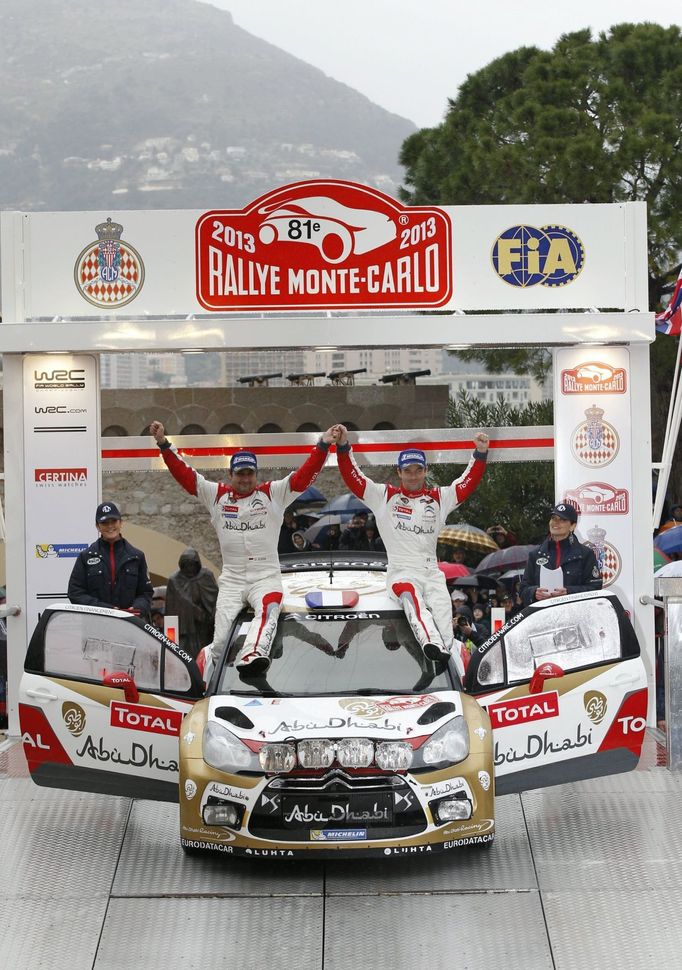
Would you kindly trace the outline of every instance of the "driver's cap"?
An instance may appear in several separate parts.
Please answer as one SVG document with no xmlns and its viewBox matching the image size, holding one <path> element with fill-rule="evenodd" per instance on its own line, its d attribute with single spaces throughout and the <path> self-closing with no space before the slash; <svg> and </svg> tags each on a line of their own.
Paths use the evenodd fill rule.
<svg viewBox="0 0 682 970">
<path fill-rule="evenodd" d="M 425 468 L 427 464 L 425 453 L 421 449 L 410 448 L 400 452 L 397 464 L 400 469 L 410 465 L 417 465 Z"/>
<path fill-rule="evenodd" d="M 255 454 L 249 451 L 238 451 L 231 456 L 230 463 L 230 471 L 233 472 L 243 469 L 250 469 L 257 470 L 257 460 Z"/>
</svg>

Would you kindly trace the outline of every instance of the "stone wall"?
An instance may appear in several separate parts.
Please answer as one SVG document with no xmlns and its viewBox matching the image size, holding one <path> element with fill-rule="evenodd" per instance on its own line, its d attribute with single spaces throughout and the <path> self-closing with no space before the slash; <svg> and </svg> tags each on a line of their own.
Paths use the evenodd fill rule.
<svg viewBox="0 0 682 970">
<path fill-rule="evenodd" d="M 339 421 L 361 430 L 372 430 L 378 425 L 389 425 L 397 429 L 419 429 L 444 427 L 448 396 L 447 386 L 419 385 L 378 385 L 342 387 L 230 388 L 212 389 L 203 388 L 120 390 L 102 391 L 102 430 L 119 428 L 128 435 L 138 435 L 156 418 L 165 423 L 169 436 L 178 434 L 189 425 L 197 425 L 208 434 L 217 434 L 228 425 L 238 425 L 246 433 L 256 433 L 264 424 L 276 424 L 285 432 L 295 432 L 303 424 L 313 424 L 322 430 Z M 157 472 L 126 472 L 104 473 L 102 484 L 102 498 L 114 501 L 121 510 L 124 520 L 149 528 L 196 548 L 202 557 L 220 565 L 221 559 L 217 541 L 206 512 L 196 499 L 186 494 L 165 470 Z M 315 485 L 329 498 L 346 491 L 336 469 L 322 471 Z M 382 481 L 395 481 L 390 467 L 372 469 L 372 477 Z M 273 479 L 286 475 L 289 470 L 268 469 L 264 474 Z M 215 480 L 220 478 L 220 471 L 206 471 L 205 477 Z"/>
<path fill-rule="evenodd" d="M 130 435 L 140 435 L 154 419 L 162 420 L 169 434 L 178 434 L 189 425 L 197 425 L 209 434 L 221 433 L 226 426 L 237 425 L 247 434 L 256 433 L 266 424 L 275 424 L 284 432 L 296 432 L 302 424 L 313 424 L 322 430 L 335 423 L 348 424 L 359 430 L 373 430 L 378 425 L 391 425 L 394 429 L 443 428 L 448 399 L 448 387 L 443 385 L 366 385 L 362 386 L 207 388 L 108 390 L 102 391 L 102 429 L 122 428 Z"/>
</svg>

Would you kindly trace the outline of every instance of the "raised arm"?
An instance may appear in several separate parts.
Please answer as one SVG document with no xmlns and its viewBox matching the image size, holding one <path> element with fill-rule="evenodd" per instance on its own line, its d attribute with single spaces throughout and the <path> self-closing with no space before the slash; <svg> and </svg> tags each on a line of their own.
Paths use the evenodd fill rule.
<svg viewBox="0 0 682 970">
<path fill-rule="evenodd" d="M 472 494 L 482 479 L 486 469 L 489 444 L 489 436 L 483 432 L 479 432 L 474 439 L 474 450 L 470 461 L 462 475 L 451 483 L 454 491 L 457 506 Z"/>
<path fill-rule="evenodd" d="M 359 498 L 364 498 L 368 485 L 374 485 L 371 479 L 367 478 L 356 464 L 352 455 L 352 447 L 348 439 L 347 427 L 341 424 L 334 426 L 337 430 L 336 444 L 339 470 L 348 489 Z"/>
<path fill-rule="evenodd" d="M 299 494 L 304 491 L 315 481 L 327 458 L 330 446 L 336 439 L 333 426 L 323 433 L 303 465 L 288 477 L 288 489 L 293 493 Z"/>
<path fill-rule="evenodd" d="M 160 421 L 155 420 L 150 425 L 150 432 L 157 442 L 163 459 L 168 469 L 176 480 L 190 495 L 198 495 L 197 480 L 197 473 L 175 450 L 166 436 L 164 426 Z"/>
</svg>

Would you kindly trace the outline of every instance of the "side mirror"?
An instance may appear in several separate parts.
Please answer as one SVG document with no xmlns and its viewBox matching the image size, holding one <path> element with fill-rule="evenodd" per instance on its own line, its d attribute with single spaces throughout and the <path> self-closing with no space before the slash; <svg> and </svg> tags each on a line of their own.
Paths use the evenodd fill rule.
<svg viewBox="0 0 682 970">
<path fill-rule="evenodd" d="M 535 671 L 530 681 L 529 690 L 530 694 L 542 693 L 545 680 L 564 676 L 564 670 L 556 664 L 551 662 L 547 662 L 540 665 Z"/>
<path fill-rule="evenodd" d="M 130 703 L 139 703 L 139 692 L 133 680 L 128 673 L 121 672 L 107 674 L 103 677 L 102 684 L 108 687 L 123 690 L 126 701 Z"/>
</svg>

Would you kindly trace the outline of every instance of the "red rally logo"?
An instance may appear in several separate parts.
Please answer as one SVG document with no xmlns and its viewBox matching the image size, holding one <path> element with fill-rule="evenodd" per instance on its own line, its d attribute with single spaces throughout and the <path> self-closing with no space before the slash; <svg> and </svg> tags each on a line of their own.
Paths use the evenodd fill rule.
<svg viewBox="0 0 682 970">
<path fill-rule="evenodd" d="M 353 309 L 379 307 L 432 308 L 446 305 L 452 294 L 452 249 L 450 217 L 441 209 L 434 207 L 404 207 L 388 196 L 366 186 L 338 180 L 316 180 L 289 185 L 263 196 L 243 210 L 213 210 L 201 216 L 195 228 L 197 302 L 210 311 L 285 309 Z"/>
</svg>

